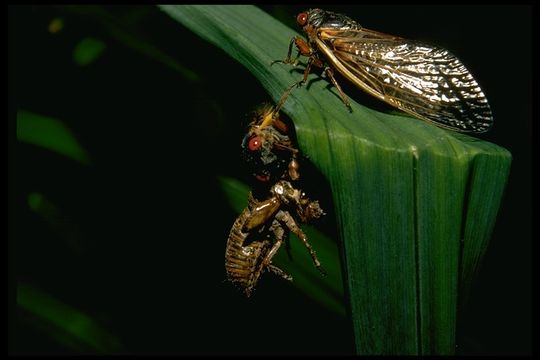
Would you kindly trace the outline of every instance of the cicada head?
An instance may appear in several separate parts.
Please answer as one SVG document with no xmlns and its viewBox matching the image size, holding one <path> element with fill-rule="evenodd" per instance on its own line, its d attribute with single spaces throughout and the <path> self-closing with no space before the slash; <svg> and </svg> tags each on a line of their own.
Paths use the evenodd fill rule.
<svg viewBox="0 0 540 360">
<path fill-rule="evenodd" d="M 358 27 L 358 25 L 355 21 L 344 15 L 316 8 L 301 13 L 297 15 L 297 24 L 302 27 L 305 32 L 309 33 L 320 28 L 342 29 L 348 29 Z"/>
<path fill-rule="evenodd" d="M 252 121 L 249 126 L 247 132 L 242 141 L 242 159 L 249 169 L 250 173 L 254 176 L 257 181 L 271 183 L 282 178 L 287 176 L 290 171 L 290 164 L 297 150 L 293 147 L 289 134 L 289 128 L 285 122 L 275 113 L 273 107 L 266 104 L 256 109 L 252 116 Z"/>
</svg>

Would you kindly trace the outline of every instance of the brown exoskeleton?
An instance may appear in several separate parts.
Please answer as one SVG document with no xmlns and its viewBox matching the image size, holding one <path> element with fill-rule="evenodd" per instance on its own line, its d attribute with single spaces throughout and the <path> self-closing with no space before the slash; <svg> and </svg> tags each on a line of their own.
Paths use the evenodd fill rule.
<svg viewBox="0 0 540 360">
<path fill-rule="evenodd" d="M 248 205 L 236 220 L 231 230 L 227 244 L 225 256 L 225 266 L 229 280 L 241 288 L 246 296 L 250 296 L 262 273 L 268 270 L 282 277 L 287 280 L 292 281 L 292 277 L 272 263 L 272 259 L 288 236 L 288 232 L 291 231 L 298 236 L 308 250 L 316 267 L 322 272 L 321 264 L 317 257 L 306 236 L 297 223 L 293 214 L 297 216 L 301 222 L 307 222 L 324 214 L 317 201 L 312 201 L 306 198 L 302 191 L 294 188 L 288 180 L 280 180 L 270 188 L 270 196 L 267 200 L 257 201 L 250 192 Z M 251 242 L 247 241 L 250 237 L 254 238 Z M 273 236 L 275 241 L 270 240 Z"/>
<path fill-rule="evenodd" d="M 254 120 L 250 125 L 242 144 L 244 159 L 251 168 L 252 174 L 263 189 L 256 194 L 250 192 L 248 205 L 234 223 L 230 232 L 225 253 L 225 266 L 228 279 L 239 287 L 249 298 L 260 277 L 266 271 L 270 271 L 292 282 L 292 277 L 272 263 L 272 259 L 291 232 L 297 235 L 309 251 L 315 266 L 322 272 L 321 264 L 303 231 L 299 227 L 298 222 L 307 222 L 324 214 L 318 202 L 309 200 L 302 191 L 294 187 L 292 183 L 299 179 L 297 156 L 298 152 L 290 139 L 287 125 L 279 118 L 279 109 L 292 89 L 291 86 L 275 107 L 264 106 L 255 112 Z"/>
</svg>

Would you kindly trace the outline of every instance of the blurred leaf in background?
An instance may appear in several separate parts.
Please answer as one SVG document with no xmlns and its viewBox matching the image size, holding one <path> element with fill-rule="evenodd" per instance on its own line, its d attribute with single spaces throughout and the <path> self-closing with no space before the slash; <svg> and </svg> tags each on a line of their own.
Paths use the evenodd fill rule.
<svg viewBox="0 0 540 360">
<path fill-rule="evenodd" d="M 57 119 L 40 115 L 29 111 L 19 110 L 17 114 L 17 140 L 31 144 L 40 146 L 48 150 L 53 151 L 85 164 L 90 164 L 90 159 L 88 153 L 80 144 L 76 139 L 72 133 L 64 123 Z"/>
<path fill-rule="evenodd" d="M 19 283 L 17 290 L 17 304 L 27 315 L 23 318 L 33 326 L 42 327 L 45 334 L 66 345 L 72 350 L 82 353 L 94 353 L 99 354 L 116 352 L 122 347 L 117 339 L 91 317 L 78 310 L 59 301 L 48 294 L 28 284 L 23 283 Z"/>
<path fill-rule="evenodd" d="M 97 39 L 91 37 L 87 37 L 82 39 L 75 47 L 73 53 L 73 58 L 74 62 L 81 66 L 86 66 L 93 62 L 102 54 L 106 47 L 106 45 L 101 41 Z"/>
</svg>

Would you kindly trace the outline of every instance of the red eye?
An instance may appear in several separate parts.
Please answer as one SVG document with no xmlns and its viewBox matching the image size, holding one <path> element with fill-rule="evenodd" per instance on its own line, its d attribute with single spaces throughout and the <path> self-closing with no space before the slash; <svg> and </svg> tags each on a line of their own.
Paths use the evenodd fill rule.
<svg viewBox="0 0 540 360">
<path fill-rule="evenodd" d="M 255 136 L 251 138 L 248 143 L 248 147 L 250 151 L 255 151 L 259 150 L 262 145 L 262 141 L 261 137 L 257 136 Z"/>
<path fill-rule="evenodd" d="M 307 22 L 308 17 L 307 13 L 300 13 L 297 17 L 297 22 L 300 26 L 304 26 Z"/>
</svg>

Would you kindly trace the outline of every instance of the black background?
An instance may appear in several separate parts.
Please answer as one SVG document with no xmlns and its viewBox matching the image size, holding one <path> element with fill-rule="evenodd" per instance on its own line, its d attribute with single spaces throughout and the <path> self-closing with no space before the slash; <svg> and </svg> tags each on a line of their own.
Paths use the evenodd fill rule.
<svg viewBox="0 0 540 360">
<path fill-rule="evenodd" d="M 56 7 L 9 7 L 9 187 L 9 279 L 10 301 L 9 346 L 12 353 L 67 353 L 71 352 L 32 325 L 34 320 L 13 306 L 16 281 L 31 283 L 92 316 L 120 339 L 123 353 L 213 354 L 234 353 L 276 354 L 290 353 L 351 354 L 354 350 L 350 325 L 316 304 L 279 279 L 265 279 L 249 302 L 224 281 L 223 254 L 228 231 L 235 217 L 219 190 L 215 175 L 227 175 L 247 179 L 237 159 L 245 114 L 268 97 L 257 81 L 243 67 L 154 8 L 143 6 L 135 28 L 150 42 L 199 75 L 202 82 L 192 85 L 171 69 L 135 51 L 113 36 L 98 18 Z M 528 354 L 531 350 L 531 68 L 531 7 L 487 6 L 394 6 L 324 7 L 350 15 L 367 28 L 436 44 L 453 51 L 474 74 L 489 99 L 496 120 L 492 131 L 479 137 L 508 149 L 514 155 L 510 176 L 493 235 L 468 304 L 458 327 L 458 354 Z M 30 145 L 15 142 L 15 110 L 24 109 L 63 120 L 89 152 L 95 164 L 88 167 Z M 73 251 L 52 228 L 28 209 L 26 195 L 34 190 L 45 193 L 64 213 L 64 221 L 76 229 L 74 237 L 80 251 Z M 72 48 L 84 35 L 101 39 L 108 46 L 101 58 L 83 69 L 71 61 Z M 293 27 L 296 13 L 307 7 L 262 7 L 279 15 Z M 65 30 L 54 36 L 46 32 L 49 21 L 58 15 L 64 18 Z M 120 18 L 135 7 L 106 7 L 111 16 Z M 284 47 L 284 56 L 289 39 L 283 39 Z"/>
</svg>

